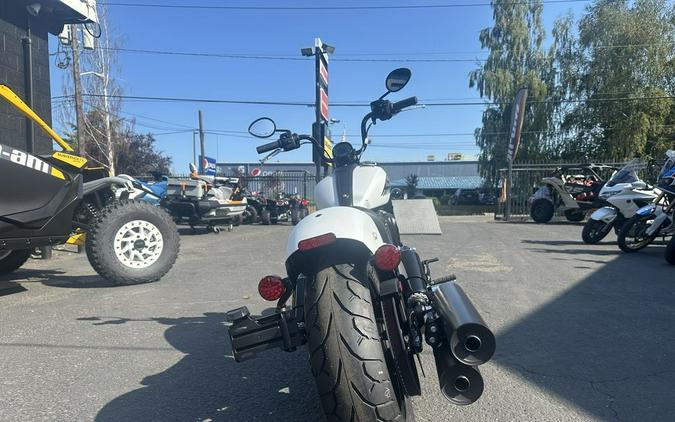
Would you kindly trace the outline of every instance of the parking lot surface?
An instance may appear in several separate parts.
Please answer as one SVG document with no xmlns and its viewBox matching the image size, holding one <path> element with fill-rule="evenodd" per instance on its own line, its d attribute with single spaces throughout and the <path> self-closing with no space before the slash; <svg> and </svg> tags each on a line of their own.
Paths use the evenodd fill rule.
<svg viewBox="0 0 675 422">
<path fill-rule="evenodd" d="M 53 261 L 31 261 L 26 267 L 0 282 L 0 420 L 99 421 L 314 421 L 323 419 L 304 348 L 294 353 L 269 351 L 254 360 L 238 364 L 231 358 L 224 312 L 244 304 L 256 314 L 271 306 L 257 296 L 257 281 L 265 274 L 282 274 L 286 238 L 291 226 L 241 226 L 230 233 L 183 235 L 178 263 L 166 278 L 155 284 L 117 287 L 103 282 L 90 268 L 84 256 L 58 253 Z M 597 420 L 644 421 L 675 420 L 675 270 L 663 260 L 664 245 L 655 245 L 630 256 L 619 252 L 612 234 L 600 245 L 591 246 L 581 243 L 581 224 L 495 223 L 483 218 L 445 217 L 441 219 L 442 236 L 405 236 L 404 242 L 418 248 L 422 257 L 440 257 L 433 274 L 454 273 L 496 334 L 498 351 L 491 362 L 481 367 L 487 390 L 476 404 L 460 408 L 451 405 L 440 395 L 430 350 L 424 352 L 423 396 L 413 400 L 417 421 L 548 421 Z"/>
</svg>

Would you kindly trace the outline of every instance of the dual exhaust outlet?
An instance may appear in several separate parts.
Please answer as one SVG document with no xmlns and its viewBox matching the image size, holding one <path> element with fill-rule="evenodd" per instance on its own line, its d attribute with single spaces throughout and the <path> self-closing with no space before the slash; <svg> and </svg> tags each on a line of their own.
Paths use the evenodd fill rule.
<svg viewBox="0 0 675 422">
<path fill-rule="evenodd" d="M 476 401 L 482 394 L 484 386 L 483 379 L 477 367 L 489 361 L 494 354 L 496 346 L 495 337 L 461 287 L 453 282 L 444 282 L 431 287 L 431 296 L 435 310 L 439 315 L 439 321 L 427 327 L 427 342 L 433 346 L 437 373 L 441 390 L 445 397 L 452 403 L 458 405 L 467 405 Z M 433 331 L 439 332 L 440 327 L 445 332 L 445 338 L 434 335 Z"/>
</svg>

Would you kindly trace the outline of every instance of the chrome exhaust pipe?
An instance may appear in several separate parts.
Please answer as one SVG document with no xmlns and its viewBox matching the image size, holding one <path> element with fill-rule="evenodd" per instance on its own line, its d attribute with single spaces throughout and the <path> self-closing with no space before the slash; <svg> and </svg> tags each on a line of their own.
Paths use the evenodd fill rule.
<svg viewBox="0 0 675 422">
<path fill-rule="evenodd" d="M 457 360 L 466 365 L 473 366 L 484 364 L 493 356 L 496 348 L 496 343 L 494 335 L 488 327 L 470 300 L 460 286 L 452 282 L 443 282 L 432 287 L 432 295 L 434 308 L 443 320 L 448 338 L 450 349 Z"/>
<path fill-rule="evenodd" d="M 474 367 L 465 365 L 458 361 L 451 352 L 447 344 L 444 344 L 434 349 L 434 357 L 441 391 L 448 401 L 456 405 L 468 405 L 474 403 L 482 395 L 484 387 L 483 379 L 478 369 Z"/>
</svg>

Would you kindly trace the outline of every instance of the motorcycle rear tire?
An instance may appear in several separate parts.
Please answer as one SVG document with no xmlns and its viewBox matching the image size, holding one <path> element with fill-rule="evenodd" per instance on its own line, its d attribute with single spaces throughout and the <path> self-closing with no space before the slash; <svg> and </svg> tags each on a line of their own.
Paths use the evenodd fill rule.
<svg viewBox="0 0 675 422">
<path fill-rule="evenodd" d="M 324 411 L 328 420 L 406 421 L 405 397 L 398 398 L 392 379 L 395 374 L 390 374 L 379 333 L 365 271 L 359 271 L 355 265 L 343 264 L 323 269 L 310 278 L 306 284 L 305 313 L 311 369 L 314 376 Z"/>
<path fill-rule="evenodd" d="M 267 210 L 263 210 L 261 213 L 261 223 L 264 225 L 270 225 L 271 223 L 271 215 L 269 211 Z"/>
<path fill-rule="evenodd" d="M 665 253 L 665 257 L 667 262 L 672 265 L 675 265 L 675 236 L 670 239 L 670 240 L 666 249 Z"/>
<path fill-rule="evenodd" d="M 20 268 L 30 257 L 33 249 L 17 249 L 19 250 L 4 251 L 0 251 L 0 275 L 5 275 L 10 273 Z"/>
<path fill-rule="evenodd" d="M 582 232 L 582 240 L 587 244 L 596 244 L 606 237 L 611 230 L 613 226 L 613 222 L 608 224 L 602 221 L 589 218 L 589 219 L 584 226 Z"/>
<path fill-rule="evenodd" d="M 636 246 L 631 246 L 628 244 L 626 239 L 629 235 L 633 227 L 641 222 L 642 220 L 653 219 L 653 216 L 644 216 L 637 214 L 630 218 L 624 225 L 617 238 L 618 245 L 623 252 L 630 253 L 638 251 L 648 246 L 659 234 L 660 230 L 658 230 L 651 236 L 645 237 L 645 239 Z"/>
<path fill-rule="evenodd" d="M 291 217 L 291 221 L 294 226 L 297 225 L 302 218 L 300 210 L 296 209 L 294 209 L 290 211 Z"/>
<path fill-rule="evenodd" d="M 244 215 L 243 224 L 254 224 L 258 219 L 258 213 L 255 207 L 250 205 L 248 206 L 247 206 L 245 211 L 243 215 Z"/>
</svg>

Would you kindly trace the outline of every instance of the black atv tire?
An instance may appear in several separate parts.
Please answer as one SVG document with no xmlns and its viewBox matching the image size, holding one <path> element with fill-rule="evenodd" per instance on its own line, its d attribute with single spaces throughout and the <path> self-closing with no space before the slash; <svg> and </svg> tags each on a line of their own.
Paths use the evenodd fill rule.
<svg viewBox="0 0 675 422">
<path fill-rule="evenodd" d="M 666 249 L 665 254 L 665 258 L 668 263 L 672 265 L 675 265 L 675 237 L 672 237 L 669 242 Z"/>
<path fill-rule="evenodd" d="M 306 286 L 305 313 L 311 369 L 314 376 L 324 411 L 329 421 L 406 421 L 404 399 L 399 403 L 386 362 L 373 308 L 370 292 L 365 274 L 359 276 L 354 265 L 342 264 L 323 269 L 308 280 Z"/>
<path fill-rule="evenodd" d="M 290 213 L 292 225 L 294 225 L 294 226 L 298 224 L 302 218 L 302 217 L 301 213 L 299 209 L 292 209 Z"/>
<path fill-rule="evenodd" d="M 623 226 L 617 238 L 618 245 L 623 252 L 630 253 L 638 251 L 648 246 L 659 234 L 660 230 L 658 230 L 651 236 L 647 236 L 635 245 L 629 243 L 626 238 L 634 238 L 634 226 L 641 224 L 642 225 L 646 224 L 645 221 L 650 219 L 654 219 L 653 215 L 644 216 L 636 214 L 627 221 Z M 638 230 L 644 231 L 647 227 L 639 227 Z"/>
<path fill-rule="evenodd" d="M 99 275 L 112 282 L 125 285 L 147 283 L 159 280 L 171 269 L 176 260 L 179 250 L 180 238 L 175 224 L 169 215 L 160 208 L 143 201 L 126 200 L 113 202 L 106 207 L 99 213 L 98 218 L 87 233 L 85 247 L 89 262 Z M 162 251 L 155 261 L 148 266 L 135 268 L 122 262 L 116 249 L 116 238 L 124 226 L 138 220 L 149 223 L 162 235 Z"/>
<path fill-rule="evenodd" d="M 258 218 L 258 212 L 254 206 L 248 205 L 243 215 L 244 215 L 243 224 L 253 224 L 257 222 Z"/>
<path fill-rule="evenodd" d="M 269 211 L 267 210 L 262 210 L 261 215 L 261 223 L 264 225 L 270 225 L 271 223 L 271 215 Z"/>
<path fill-rule="evenodd" d="M 530 212 L 531 217 L 535 222 L 540 224 L 547 223 L 551 220 L 554 214 L 554 207 L 552 202 L 547 199 L 541 198 L 535 200 L 532 204 Z"/>
<path fill-rule="evenodd" d="M 11 273 L 16 270 L 20 268 L 30 257 L 32 253 L 32 249 L 20 249 L 9 251 L 7 255 L 1 258 L 0 259 L 0 275 L 5 275 Z M 0 251 L 0 256 L 4 255 L 8 251 Z"/>
<path fill-rule="evenodd" d="M 564 214 L 567 220 L 571 222 L 580 222 L 584 220 L 585 216 L 585 212 L 581 210 L 577 209 L 569 209 L 564 212 Z"/>
<path fill-rule="evenodd" d="M 596 244 L 606 237 L 609 232 L 611 231 L 614 224 L 613 222 L 608 224 L 602 221 L 596 220 L 590 218 L 586 223 L 583 228 L 582 233 L 582 240 L 587 244 Z"/>
</svg>

